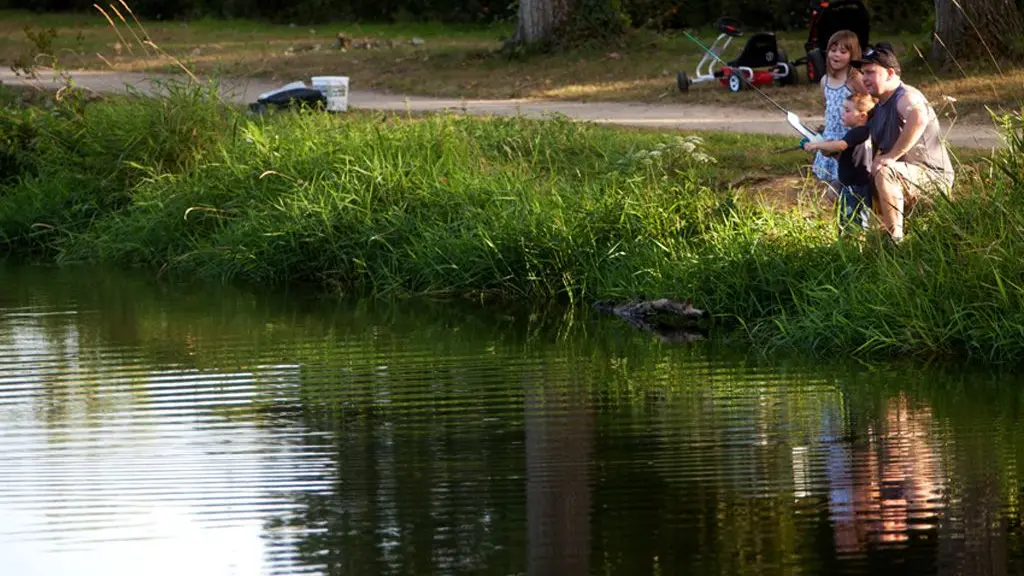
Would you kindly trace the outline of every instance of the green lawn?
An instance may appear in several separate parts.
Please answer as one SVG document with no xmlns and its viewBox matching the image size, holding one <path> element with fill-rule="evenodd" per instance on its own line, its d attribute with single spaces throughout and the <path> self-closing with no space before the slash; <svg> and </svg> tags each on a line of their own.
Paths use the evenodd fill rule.
<svg viewBox="0 0 1024 576">
<path fill-rule="evenodd" d="M 378 25 L 337 22 L 295 27 L 250 21 L 143 22 L 143 28 L 161 52 L 140 46 L 127 26 L 117 20 L 120 38 L 99 12 L 70 15 L 0 12 L 0 66 L 30 59 L 37 50 L 26 38 L 25 26 L 36 32 L 51 28 L 57 33 L 48 52 L 54 53 L 65 68 L 113 68 L 118 70 L 177 71 L 176 59 L 205 74 L 261 76 L 285 82 L 318 74 L 343 74 L 352 77 L 359 87 L 423 95 L 475 98 L 533 98 L 721 104 L 758 107 L 762 104 L 753 92 L 733 94 L 714 84 L 697 85 L 686 95 L 675 89 L 675 74 L 682 69 L 692 74 L 701 52 L 680 33 L 659 34 L 637 30 L 616 44 L 591 45 L 560 53 L 510 57 L 498 52 L 502 39 L 513 32 L 510 24 L 489 27 L 410 23 Z M 984 118 L 986 106 L 1019 108 L 1024 99 L 1024 69 L 1011 62 L 1002 63 L 1002 74 L 987 62 L 963 63 L 966 78 L 958 70 L 932 71 L 916 53 L 915 46 L 927 54 L 927 35 L 902 34 L 893 36 L 877 35 L 892 40 L 902 51 L 908 82 L 921 86 L 936 104 L 945 96 L 956 98 L 955 111 L 962 117 Z M 805 83 L 794 87 L 770 88 L 766 91 L 802 113 L 820 111 L 819 90 Z M 780 42 L 792 60 L 803 55 L 804 33 L 780 33 Z M 340 31 L 354 42 L 345 52 L 331 48 Z M 709 44 L 714 38 L 713 30 L 696 30 L 696 35 Z M 743 42 L 741 37 L 726 55 L 738 54 Z"/>
</svg>

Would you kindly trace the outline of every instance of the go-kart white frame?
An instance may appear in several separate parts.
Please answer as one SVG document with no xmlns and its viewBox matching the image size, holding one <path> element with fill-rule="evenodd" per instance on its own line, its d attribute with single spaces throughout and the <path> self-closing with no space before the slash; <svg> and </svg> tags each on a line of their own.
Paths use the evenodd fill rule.
<svg viewBox="0 0 1024 576">
<path fill-rule="evenodd" d="M 713 53 L 705 52 L 696 67 L 696 75 L 692 78 L 687 78 L 687 85 L 695 84 L 718 79 L 712 69 L 714 63 L 723 61 L 721 56 L 736 36 L 720 33 L 708 49 Z M 791 66 L 788 62 L 778 61 L 773 70 L 773 79 L 785 78 L 789 75 Z M 754 69 L 746 66 L 730 67 L 734 71 L 740 71 L 748 82 L 753 83 L 754 77 Z M 733 92 L 737 92 L 742 89 L 742 83 L 738 77 L 734 80 L 730 77 L 728 89 Z M 703 67 L 707 72 L 701 73 Z"/>
</svg>

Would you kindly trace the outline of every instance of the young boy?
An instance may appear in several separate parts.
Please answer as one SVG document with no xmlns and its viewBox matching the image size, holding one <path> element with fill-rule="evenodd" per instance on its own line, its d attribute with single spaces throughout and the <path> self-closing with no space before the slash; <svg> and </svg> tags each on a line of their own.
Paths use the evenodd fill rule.
<svg viewBox="0 0 1024 576">
<path fill-rule="evenodd" d="M 863 228 L 867 227 L 868 212 L 871 206 L 871 178 L 869 170 L 871 164 L 870 131 L 866 125 L 871 111 L 875 105 L 875 100 L 867 94 L 852 94 L 845 99 L 841 120 L 850 129 L 842 139 L 822 142 L 802 142 L 803 148 L 809 152 L 820 151 L 827 154 L 839 153 L 838 164 L 838 177 L 842 187 L 839 194 L 840 216 L 840 231 L 845 232 L 857 219 Z"/>
</svg>

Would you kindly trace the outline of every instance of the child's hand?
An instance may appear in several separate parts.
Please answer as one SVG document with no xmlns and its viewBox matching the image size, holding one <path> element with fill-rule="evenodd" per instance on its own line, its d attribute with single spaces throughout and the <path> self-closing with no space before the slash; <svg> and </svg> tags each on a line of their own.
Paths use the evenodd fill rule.
<svg viewBox="0 0 1024 576">
<path fill-rule="evenodd" d="M 805 137 L 801 139 L 800 144 L 799 144 L 802 149 L 810 151 L 809 150 L 808 145 L 811 144 L 809 138 Z"/>
</svg>

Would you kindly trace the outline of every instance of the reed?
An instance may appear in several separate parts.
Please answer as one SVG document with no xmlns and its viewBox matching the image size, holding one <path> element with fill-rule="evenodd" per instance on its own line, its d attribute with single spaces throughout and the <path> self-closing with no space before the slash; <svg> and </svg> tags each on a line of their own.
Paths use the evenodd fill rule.
<svg viewBox="0 0 1024 576">
<path fill-rule="evenodd" d="M 566 119 L 474 118 L 446 115 L 418 117 L 358 113 L 339 117 L 312 111 L 252 117 L 218 103 L 207 86 L 174 86 L 167 98 L 128 97 L 91 104 L 82 109 L 7 113 L 9 122 L 32 134 L 19 157 L 19 175 L 0 184 L 0 245 L 9 252 L 62 262 L 101 262 L 146 267 L 169 274 L 266 284 L 313 283 L 330 290 L 370 292 L 379 296 L 441 295 L 583 305 L 595 299 L 644 295 L 691 299 L 717 316 L 720 331 L 732 331 L 765 351 L 789 348 L 832 354 L 968 356 L 1011 363 L 1024 357 L 1024 270 L 1016 264 L 1024 248 L 1024 217 L 1021 114 L 1001 118 L 1008 145 L 990 159 L 987 172 L 961 179 L 955 202 L 941 201 L 908 220 L 908 240 L 894 251 L 871 237 L 838 239 L 831 221 L 744 203 L 734 191 L 716 187 L 717 166 L 702 140 L 665 133 L 629 131 L 572 122 Z"/>
</svg>

